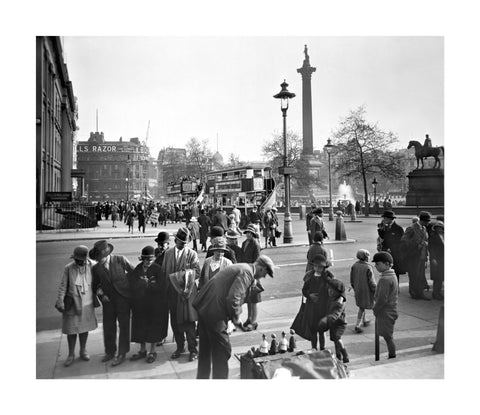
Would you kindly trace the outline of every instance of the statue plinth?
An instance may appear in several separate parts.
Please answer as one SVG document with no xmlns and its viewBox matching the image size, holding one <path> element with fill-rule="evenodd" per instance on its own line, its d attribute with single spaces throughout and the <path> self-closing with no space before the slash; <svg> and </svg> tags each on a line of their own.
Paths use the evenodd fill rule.
<svg viewBox="0 0 480 415">
<path fill-rule="evenodd" d="M 444 169 L 417 169 L 412 171 L 407 175 L 409 182 L 409 189 L 406 196 L 406 206 L 444 206 Z"/>
</svg>

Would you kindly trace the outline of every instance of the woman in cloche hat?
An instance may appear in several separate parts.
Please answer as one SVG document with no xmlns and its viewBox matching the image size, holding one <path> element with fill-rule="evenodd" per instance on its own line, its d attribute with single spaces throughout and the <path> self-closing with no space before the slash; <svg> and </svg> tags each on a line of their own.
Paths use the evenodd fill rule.
<svg viewBox="0 0 480 415">
<path fill-rule="evenodd" d="M 155 259 L 154 248 L 151 246 L 147 246 L 142 249 L 139 259 L 141 262 L 129 273 L 127 277 L 129 281 L 131 292 L 132 315 L 131 326 L 131 342 L 135 342 L 140 344 L 140 350 L 130 358 L 131 362 L 145 358 L 147 363 L 153 363 L 156 359 L 157 355 L 155 349 L 157 342 L 161 342 L 166 336 L 168 327 L 163 316 L 166 310 L 165 304 L 166 294 L 166 286 L 165 279 L 160 266 L 154 263 Z M 147 354 L 146 343 L 150 344 L 148 356 Z"/>
<path fill-rule="evenodd" d="M 224 253 L 227 251 L 225 237 L 217 237 L 211 240 L 211 244 L 209 249 L 213 252 L 213 256 L 206 258 L 202 268 L 199 280 L 199 290 L 215 275 L 221 270 L 227 266 L 232 265 L 232 261 L 224 257 Z"/>
<path fill-rule="evenodd" d="M 260 255 L 259 235 L 255 227 L 251 223 L 244 232 L 246 239 L 242 244 L 242 262 L 249 263 L 254 263 Z M 258 312 L 257 309 L 257 303 L 261 302 L 261 292 L 264 289 L 256 279 L 257 283 L 250 291 L 245 300 L 247 304 L 248 313 L 248 317 L 244 324 L 244 330 L 248 331 L 255 330 L 258 325 L 256 321 Z"/>
<path fill-rule="evenodd" d="M 58 291 L 55 307 L 62 313 L 62 333 L 67 335 L 68 351 L 68 355 L 64 365 L 68 367 L 74 362 L 75 355 L 74 353 L 77 335 L 78 334 L 80 345 L 80 359 L 84 361 L 90 360 L 86 347 L 88 332 L 97 329 L 97 321 L 93 307 L 98 307 L 100 304 L 92 289 L 92 262 L 88 257 L 88 247 L 81 245 L 75 248 L 71 257 L 74 260 L 65 266 L 63 274 Z"/>
</svg>

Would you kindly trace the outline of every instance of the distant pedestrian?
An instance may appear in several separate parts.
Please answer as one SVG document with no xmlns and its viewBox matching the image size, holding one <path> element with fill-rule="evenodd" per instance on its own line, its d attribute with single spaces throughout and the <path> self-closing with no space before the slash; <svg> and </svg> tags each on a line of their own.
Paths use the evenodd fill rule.
<svg viewBox="0 0 480 415">
<path fill-rule="evenodd" d="M 359 215 L 361 212 L 361 204 L 359 200 L 357 200 L 355 204 L 355 210 L 357 215 Z"/>
<path fill-rule="evenodd" d="M 200 212 L 200 216 L 198 218 L 198 223 L 200 227 L 200 235 L 199 233 L 200 244 L 203 252 L 207 250 L 207 241 L 210 229 L 211 223 L 211 221 L 209 217 L 205 214 L 205 210 L 201 208 Z"/>
<path fill-rule="evenodd" d="M 95 314 L 94 307 L 98 307 L 100 304 L 92 287 L 92 261 L 87 257 L 88 247 L 81 245 L 75 248 L 71 257 L 73 261 L 67 264 L 64 269 L 62 278 L 58 289 L 57 300 L 55 306 L 62 314 L 62 333 L 67 335 L 68 353 L 64 366 L 69 367 L 74 361 L 76 340 L 78 335 L 80 346 L 80 359 L 86 361 L 90 360 L 86 347 L 88 336 L 88 332 L 97 329 L 97 320 Z"/>
<path fill-rule="evenodd" d="M 147 363 L 152 363 L 156 360 L 157 354 L 155 348 L 157 342 L 161 342 L 165 336 L 166 328 L 164 325 L 169 323 L 162 318 L 163 306 L 166 302 L 166 282 L 165 277 L 160 266 L 154 263 L 155 258 L 154 247 L 150 246 L 146 246 L 141 250 L 140 263 L 128 275 L 131 294 L 132 315 L 131 324 L 131 342 L 139 343 L 141 349 L 129 359 L 133 361 L 145 358 Z M 150 343 L 149 351 L 147 356 L 146 343 Z"/>
<path fill-rule="evenodd" d="M 233 208 L 232 212 L 235 218 L 236 223 L 238 227 L 240 226 L 241 218 L 241 213 L 239 209 L 238 209 L 236 204 L 233 204 Z"/>
<path fill-rule="evenodd" d="M 200 226 L 196 217 L 192 216 L 187 227 L 189 229 L 191 236 L 191 240 L 193 244 L 193 250 L 197 252 L 197 240 L 199 239 L 200 235 Z"/>
<path fill-rule="evenodd" d="M 328 303 L 328 311 L 326 316 L 321 319 L 318 325 L 319 331 L 324 331 L 329 330 L 330 334 L 330 340 L 334 342 L 336 355 L 337 359 L 347 363 L 349 362 L 349 356 L 341 338 L 345 331 L 347 325 L 345 309 L 346 299 L 344 283 L 339 280 L 335 279 L 328 279 L 328 294 L 329 298 Z"/>
<path fill-rule="evenodd" d="M 249 224 L 253 225 L 256 230 L 259 235 L 260 233 L 260 229 L 261 217 L 260 213 L 257 209 L 257 205 L 254 205 L 248 216 L 249 220 Z"/>
<path fill-rule="evenodd" d="M 351 268 L 350 273 L 350 284 L 354 291 L 356 304 L 358 308 L 357 321 L 354 329 L 356 333 L 360 333 L 364 330 L 361 328 L 362 322 L 364 327 L 367 327 L 370 323 L 366 315 L 366 310 L 372 309 L 373 305 L 374 294 L 376 289 L 376 283 L 372 267 L 368 262 L 370 255 L 369 250 L 361 249 L 357 251 L 356 256 L 358 260 Z"/>
<path fill-rule="evenodd" d="M 329 237 L 325 229 L 325 227 L 322 216 L 323 214 L 323 210 L 322 208 L 318 208 L 313 211 L 313 216 L 311 220 L 310 221 L 310 234 L 313 236 L 317 232 L 322 232 L 324 239 Z"/>
<path fill-rule="evenodd" d="M 145 207 L 141 204 L 140 204 L 137 211 L 138 227 L 139 232 L 141 232 L 145 233 L 146 221 L 146 211 Z"/>
<path fill-rule="evenodd" d="M 225 233 L 228 229 L 228 219 L 224 210 L 222 206 L 219 206 L 216 213 L 213 218 L 212 221 L 212 226 L 218 226 L 223 228 L 223 229 Z"/>
<path fill-rule="evenodd" d="M 312 203 L 310 211 L 306 214 L 306 227 L 309 244 L 310 245 L 312 245 L 313 241 L 313 236 L 311 233 L 310 226 L 310 222 L 314 215 L 314 213 L 313 213 L 316 209 L 316 205 Z"/>
<path fill-rule="evenodd" d="M 116 228 L 117 227 L 116 223 L 119 219 L 119 213 L 118 215 L 119 210 L 115 202 L 113 202 L 111 209 L 111 213 L 112 227 Z"/>
<path fill-rule="evenodd" d="M 129 262 L 127 258 L 121 255 L 112 255 L 113 245 L 104 240 L 100 240 L 95 243 L 93 248 L 89 252 L 89 257 L 98 262 L 92 267 L 92 276 L 93 280 L 92 287 L 101 300 L 103 307 L 103 327 L 105 354 L 101 362 L 105 362 L 114 359 L 112 366 L 116 366 L 123 363 L 130 348 L 130 300 L 131 294 L 127 274 L 134 269 L 133 265 Z M 117 347 L 117 323 L 119 328 L 118 353 L 116 357 Z"/>
<path fill-rule="evenodd" d="M 328 269 L 328 265 L 326 257 L 319 254 L 313 259 L 314 269 L 306 273 L 303 279 L 304 283 L 302 290 L 302 294 L 306 298 L 305 309 L 305 315 L 312 334 L 311 347 L 317 351 L 318 343 L 320 350 L 324 350 L 325 346 L 325 339 L 324 330 L 320 330 L 318 325 L 321 319 L 327 315 L 328 311 L 329 296 L 328 291 L 328 281 L 334 278 L 333 274 Z"/>
<path fill-rule="evenodd" d="M 393 257 L 387 252 L 377 252 L 371 261 L 375 263 L 375 267 L 380 274 L 374 297 L 373 312 L 376 318 L 376 322 L 378 330 L 378 335 L 383 337 L 386 342 L 388 350 L 388 358 L 396 358 L 396 347 L 393 340 L 394 326 L 398 316 L 397 308 L 398 290 L 398 282 L 395 273 L 391 268 L 393 264 Z"/>
<path fill-rule="evenodd" d="M 278 221 L 272 210 L 268 209 L 265 213 L 263 219 L 263 235 L 265 239 L 265 249 L 270 245 L 271 246 L 276 247 L 276 240 L 275 233 L 277 230 L 278 225 Z"/>
<path fill-rule="evenodd" d="M 136 212 L 134 208 L 132 206 L 127 212 L 125 218 L 125 222 L 128 227 L 128 233 L 130 233 L 131 232 L 133 234 L 134 221 L 136 216 Z"/>
</svg>

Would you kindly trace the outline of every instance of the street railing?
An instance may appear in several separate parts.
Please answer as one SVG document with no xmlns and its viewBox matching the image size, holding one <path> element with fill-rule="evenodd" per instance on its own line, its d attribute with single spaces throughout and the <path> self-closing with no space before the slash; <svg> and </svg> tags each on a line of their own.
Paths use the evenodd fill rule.
<svg viewBox="0 0 480 415">
<path fill-rule="evenodd" d="M 82 202 L 51 202 L 37 208 L 36 217 L 36 230 L 40 231 L 47 230 L 74 229 L 92 228 L 97 226 L 97 223 L 95 211 L 95 206 L 91 204 Z"/>
</svg>

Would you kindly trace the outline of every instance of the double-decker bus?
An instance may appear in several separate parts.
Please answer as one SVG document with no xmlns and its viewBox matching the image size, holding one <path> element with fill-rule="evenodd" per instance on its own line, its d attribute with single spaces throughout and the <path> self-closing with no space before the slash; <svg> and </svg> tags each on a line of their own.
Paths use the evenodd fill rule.
<svg viewBox="0 0 480 415">
<path fill-rule="evenodd" d="M 208 172 L 205 193 L 208 201 L 222 206 L 227 209 L 236 204 L 240 210 L 244 209 L 246 214 L 249 209 L 256 205 L 260 205 L 268 196 L 273 190 L 275 186 L 275 182 L 272 176 L 272 168 L 263 164 L 252 163 L 247 165 L 228 169 Z"/>
<path fill-rule="evenodd" d="M 167 185 L 167 197 L 169 202 L 173 203 L 177 203 L 180 205 L 185 205 L 190 203 L 196 199 L 200 192 L 203 186 L 200 182 L 200 180 L 191 176 L 186 177 L 182 177 L 176 181 L 172 182 Z"/>
</svg>

